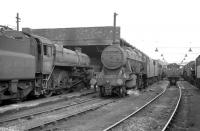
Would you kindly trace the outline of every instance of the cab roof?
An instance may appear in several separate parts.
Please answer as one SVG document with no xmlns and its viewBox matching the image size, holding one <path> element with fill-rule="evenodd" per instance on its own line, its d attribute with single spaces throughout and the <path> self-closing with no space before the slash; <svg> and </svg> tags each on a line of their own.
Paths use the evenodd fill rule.
<svg viewBox="0 0 200 131">
<path fill-rule="evenodd" d="M 30 35 L 35 38 L 40 40 L 40 42 L 47 44 L 52 44 L 52 42 L 48 39 L 44 37 L 33 34 Z"/>
</svg>

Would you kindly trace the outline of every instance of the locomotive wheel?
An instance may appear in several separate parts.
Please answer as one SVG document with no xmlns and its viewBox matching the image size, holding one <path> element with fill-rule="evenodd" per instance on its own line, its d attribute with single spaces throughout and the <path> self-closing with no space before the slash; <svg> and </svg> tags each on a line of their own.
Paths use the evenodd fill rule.
<svg viewBox="0 0 200 131">
<path fill-rule="evenodd" d="M 127 95 L 127 89 L 126 91 L 125 87 L 119 87 L 119 97 L 125 97 L 126 93 Z"/>
<path fill-rule="evenodd" d="M 70 87 L 71 85 L 69 83 L 69 75 L 66 71 L 62 71 L 60 72 L 59 73 L 57 78 L 58 84 L 58 86 L 61 88 L 65 88 L 66 89 Z"/>
<path fill-rule="evenodd" d="M 150 84 L 149 85 L 149 80 L 147 80 L 146 85 L 147 88 Z"/>
<path fill-rule="evenodd" d="M 45 97 L 47 98 L 52 96 L 53 92 L 50 90 L 46 90 L 44 94 Z"/>
<path fill-rule="evenodd" d="M 144 89 L 143 84 L 143 83 L 142 79 L 139 79 L 139 83 L 138 81 L 140 90 Z"/>
<path fill-rule="evenodd" d="M 125 91 L 124 89 L 125 95 L 126 97 L 128 94 L 126 87 L 125 89 L 124 87 Z"/>
<path fill-rule="evenodd" d="M 83 89 L 85 86 L 86 85 L 82 82 L 81 82 L 75 86 L 71 89 L 74 93 L 74 91 L 79 91 Z"/>
<path fill-rule="evenodd" d="M 123 89 L 121 88 L 119 88 L 119 97 L 124 97 L 125 96 L 124 93 Z"/>
<path fill-rule="evenodd" d="M 99 89 L 99 95 L 100 97 L 104 97 L 106 95 L 104 94 L 105 92 L 103 88 L 104 87 L 99 87 L 100 91 Z"/>
<path fill-rule="evenodd" d="M 69 73 L 67 71 L 59 69 L 55 69 L 54 74 L 53 72 L 54 78 L 54 85 L 57 89 L 61 88 L 59 89 L 63 88 L 61 89 L 66 90 L 64 89 L 69 90 L 70 86 L 71 88 L 72 80 L 70 82 Z"/>
</svg>

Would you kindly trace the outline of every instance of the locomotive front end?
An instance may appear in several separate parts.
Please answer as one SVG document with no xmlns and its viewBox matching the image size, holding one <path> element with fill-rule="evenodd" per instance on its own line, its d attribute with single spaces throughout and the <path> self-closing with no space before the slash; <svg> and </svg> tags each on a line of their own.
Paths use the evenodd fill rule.
<svg viewBox="0 0 200 131">
<path fill-rule="evenodd" d="M 122 67 L 126 64 L 127 58 L 126 52 L 124 52 L 123 48 L 122 48 L 118 45 L 111 45 L 104 49 L 101 56 L 101 61 L 103 65 L 103 67 L 102 71 L 99 75 L 97 79 L 97 85 L 99 86 L 101 94 L 106 95 L 110 95 L 115 92 L 115 88 L 123 86 L 125 82 L 125 80 L 127 76 L 125 75 L 123 70 Z"/>
</svg>

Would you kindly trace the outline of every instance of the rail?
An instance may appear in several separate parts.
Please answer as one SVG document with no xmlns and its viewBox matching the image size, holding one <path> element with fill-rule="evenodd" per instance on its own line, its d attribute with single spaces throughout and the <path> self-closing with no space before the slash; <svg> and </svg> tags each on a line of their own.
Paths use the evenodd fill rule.
<svg viewBox="0 0 200 131">
<path fill-rule="evenodd" d="M 34 112 L 26 114 L 20 115 L 15 117 L 11 117 L 5 118 L 1 120 L 0 119 L 0 124 L 3 123 L 16 120 L 28 117 L 32 117 L 36 115 L 38 115 L 44 113 L 52 112 L 56 110 L 58 110 L 69 107 L 84 103 L 91 101 L 93 101 L 96 99 L 91 99 L 87 98 L 89 99 L 77 99 L 77 102 L 76 100 L 71 103 L 64 105 L 58 106 L 54 108 L 50 108 L 46 110 L 41 110 Z"/>
<path fill-rule="evenodd" d="M 107 131 L 111 130 L 115 127 L 118 126 L 118 125 L 126 120 L 139 112 L 150 104 L 157 99 L 163 94 L 166 92 L 166 87 L 162 92 L 155 97 L 144 105 L 135 111 L 133 112 L 129 115 L 117 122 L 105 129 L 102 131 Z M 181 89 L 179 84 L 176 85 L 179 87 L 179 94 L 180 94 L 178 98 L 178 100 L 173 112 L 165 125 L 162 129 L 162 131 L 165 131 L 168 127 L 170 123 L 171 122 L 173 117 L 174 117 L 175 113 L 177 110 L 181 99 L 182 93 Z"/>
<path fill-rule="evenodd" d="M 102 131 L 108 131 L 112 129 L 121 123 L 129 118 L 137 113 L 143 109 L 151 103 L 157 99 L 163 94 L 165 93 L 166 89 L 166 87 L 164 90 L 151 100 L 141 107 L 129 115 L 119 121 L 105 129 Z"/>
<path fill-rule="evenodd" d="M 178 86 L 180 95 L 179 96 L 178 101 L 174 110 L 168 121 L 163 128 L 162 131 L 165 131 L 168 127 L 170 123 L 172 120 L 172 119 L 174 116 L 177 110 L 180 103 L 181 97 L 182 97 L 182 93 L 181 88 L 179 84 L 176 85 Z"/>
</svg>

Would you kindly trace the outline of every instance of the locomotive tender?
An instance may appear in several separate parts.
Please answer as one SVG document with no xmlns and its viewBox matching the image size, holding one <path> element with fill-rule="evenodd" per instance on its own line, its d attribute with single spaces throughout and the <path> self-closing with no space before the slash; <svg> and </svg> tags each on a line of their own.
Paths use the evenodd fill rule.
<svg viewBox="0 0 200 131">
<path fill-rule="evenodd" d="M 166 69 L 165 70 L 166 77 L 167 77 L 170 82 L 170 84 L 175 85 L 178 80 L 180 80 L 181 77 L 183 73 L 183 70 L 180 65 L 179 65 L 175 63 L 170 63 L 172 64 L 168 64 Z"/>
<path fill-rule="evenodd" d="M 82 83 L 86 86 L 90 79 L 90 75 L 89 71 L 90 67 L 90 61 L 89 57 L 85 54 L 81 53 L 80 48 L 74 51 L 66 49 L 59 45 L 54 44 L 49 40 L 43 37 L 35 35 L 13 30 L 8 30 L 6 31 L 1 31 L 0 34 L 0 101 L 4 100 L 13 99 L 24 99 L 30 94 L 39 96 L 40 95 L 50 96 L 54 93 L 58 93 L 61 92 L 61 89 L 66 89 L 70 90 L 76 85 Z"/>
<path fill-rule="evenodd" d="M 132 88 L 136 88 L 140 89 L 154 82 L 160 78 L 162 69 L 162 65 L 157 61 L 152 59 L 134 47 L 124 41 L 120 40 L 120 44 L 114 44 L 105 48 L 102 53 L 101 57 L 101 61 L 103 65 L 103 67 L 102 72 L 98 75 L 97 80 L 97 84 L 99 88 L 100 92 L 100 96 L 104 96 L 114 94 L 116 94 L 121 97 L 125 96 L 127 92 L 127 89 Z"/>
</svg>

